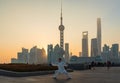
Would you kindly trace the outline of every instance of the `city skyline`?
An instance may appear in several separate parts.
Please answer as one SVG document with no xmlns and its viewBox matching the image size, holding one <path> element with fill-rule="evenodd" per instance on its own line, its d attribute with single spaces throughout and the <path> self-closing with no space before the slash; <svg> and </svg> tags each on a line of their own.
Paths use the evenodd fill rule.
<svg viewBox="0 0 120 83">
<path fill-rule="evenodd" d="M 18 0 L 17 1 L 11 0 L 12 1 L 6 0 L 7 1 L 1 0 L 0 3 L 0 19 L 0 38 L 2 38 L 0 42 L 0 63 L 9 62 L 12 57 L 16 57 L 18 50 L 19 52 L 22 47 L 28 48 L 32 47 L 36 45 L 42 47 L 46 49 L 48 44 L 52 44 L 54 45 L 59 44 L 59 29 L 58 31 L 60 12 L 60 0 L 52 0 L 54 1 L 46 0 L 35 0 L 37 1 L 29 0 L 24 1 Z M 107 44 L 111 46 L 114 43 L 119 43 L 120 45 L 120 39 L 118 38 L 120 27 L 119 21 L 120 21 L 119 17 L 120 17 L 119 5 L 120 1 L 118 0 L 109 0 L 109 4 L 107 0 L 100 0 L 102 1 L 96 0 L 90 0 L 92 1 L 84 0 L 63 0 L 63 9 L 64 15 L 63 13 L 64 20 L 64 24 L 66 28 L 65 31 L 65 43 L 68 42 L 70 46 L 69 47 L 71 52 L 75 55 L 80 55 L 78 54 L 81 50 L 82 52 L 81 45 L 82 47 L 81 42 L 82 37 L 81 33 L 84 31 L 88 31 L 89 33 L 89 50 L 90 48 L 90 39 L 96 37 L 97 29 L 96 19 L 100 17 L 101 18 L 102 26 L 102 45 Z"/>
</svg>

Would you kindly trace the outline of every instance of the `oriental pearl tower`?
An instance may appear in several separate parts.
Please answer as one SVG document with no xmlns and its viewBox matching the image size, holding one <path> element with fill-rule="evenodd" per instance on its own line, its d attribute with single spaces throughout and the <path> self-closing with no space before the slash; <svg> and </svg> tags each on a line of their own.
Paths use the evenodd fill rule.
<svg viewBox="0 0 120 83">
<path fill-rule="evenodd" d="M 64 49 L 64 30 L 65 28 L 63 24 L 63 23 L 62 10 L 62 2 L 61 5 L 61 12 L 60 23 L 59 27 L 60 33 L 60 47 Z"/>
</svg>

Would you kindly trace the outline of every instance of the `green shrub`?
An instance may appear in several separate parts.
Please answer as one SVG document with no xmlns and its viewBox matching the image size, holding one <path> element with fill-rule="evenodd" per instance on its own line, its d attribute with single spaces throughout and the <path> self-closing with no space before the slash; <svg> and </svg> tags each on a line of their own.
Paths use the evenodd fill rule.
<svg viewBox="0 0 120 83">
<path fill-rule="evenodd" d="M 39 71 L 44 71 L 57 70 L 58 69 L 57 66 L 50 66 L 45 64 L 41 65 L 43 64 L 36 65 L 22 64 L 0 64 L 0 69 L 11 71 L 22 72 L 26 72 Z"/>
</svg>

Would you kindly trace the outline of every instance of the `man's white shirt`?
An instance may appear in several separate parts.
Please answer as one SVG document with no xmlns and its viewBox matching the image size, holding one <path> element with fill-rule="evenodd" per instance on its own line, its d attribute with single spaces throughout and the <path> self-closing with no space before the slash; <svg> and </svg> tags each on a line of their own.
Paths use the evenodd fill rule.
<svg viewBox="0 0 120 83">
<path fill-rule="evenodd" d="M 60 62 L 56 64 L 58 67 L 58 72 L 63 73 L 67 71 L 65 69 L 64 66 L 68 66 L 63 62 Z"/>
</svg>

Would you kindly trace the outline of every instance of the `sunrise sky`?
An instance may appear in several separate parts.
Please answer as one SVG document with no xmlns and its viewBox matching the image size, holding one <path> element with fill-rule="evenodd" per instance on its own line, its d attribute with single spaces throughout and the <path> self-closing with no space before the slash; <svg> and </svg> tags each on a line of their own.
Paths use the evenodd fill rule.
<svg viewBox="0 0 120 83">
<path fill-rule="evenodd" d="M 22 47 L 28 48 L 29 49 L 36 45 L 40 48 L 44 48 L 47 49 L 47 45 L 50 44 L 56 45 L 59 41 L 59 32 L 58 27 L 60 23 L 60 0 L 0 0 L 0 63 L 9 63 L 11 58 L 16 57 L 17 57 L 17 52 L 20 52 Z M 63 23 L 65 27 L 65 32 L 64 30 L 65 38 L 65 42 L 69 43 L 70 45 L 70 50 L 74 55 L 78 55 L 78 54 L 81 50 L 82 45 L 81 47 L 82 32 L 84 31 L 88 31 L 89 35 L 89 49 L 90 47 L 91 38 L 96 38 L 96 34 L 97 28 L 96 21 L 99 16 L 101 18 L 102 28 L 102 47 L 105 43 L 111 46 L 114 43 L 119 43 L 120 45 L 120 36 L 119 38 L 120 32 L 120 0 L 63 0 Z"/>
</svg>

